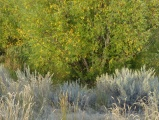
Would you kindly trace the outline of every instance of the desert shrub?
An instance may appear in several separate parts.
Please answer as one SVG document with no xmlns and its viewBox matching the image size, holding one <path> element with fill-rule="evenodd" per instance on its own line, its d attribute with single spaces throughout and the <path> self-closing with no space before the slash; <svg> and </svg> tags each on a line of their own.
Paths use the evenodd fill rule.
<svg viewBox="0 0 159 120">
<path fill-rule="evenodd" d="M 56 89 L 56 93 L 54 99 L 54 100 L 56 103 L 57 104 L 61 98 L 61 96 L 67 96 L 67 100 L 70 105 L 73 106 L 75 106 L 73 105 L 80 107 L 78 108 L 84 109 L 88 104 L 88 99 L 91 92 L 91 90 L 88 90 L 86 86 L 82 87 L 84 86 L 81 86 L 77 81 L 75 82 L 66 82 L 59 86 L 57 90 Z"/>
<path fill-rule="evenodd" d="M 98 97 L 102 103 L 105 103 L 106 106 L 109 107 L 113 104 L 111 103 L 117 103 L 117 101 L 120 101 L 120 105 L 124 105 L 125 103 L 130 106 L 134 106 L 132 105 L 138 100 L 144 97 L 146 97 L 146 99 L 149 95 L 149 92 L 154 92 L 156 95 L 157 96 L 158 91 L 159 93 L 159 84 L 158 79 L 154 74 L 154 70 L 152 69 L 146 70 L 145 66 L 138 70 L 134 71 L 127 68 L 124 68 L 120 70 L 117 69 L 114 74 L 115 75 L 107 75 L 109 74 L 101 75 L 103 76 L 97 78 L 97 89 L 98 93 L 100 92 L 102 96 L 98 96 L 100 94 L 97 94 Z M 102 102 L 103 100 L 104 102 Z"/>
<path fill-rule="evenodd" d="M 15 93 L 9 93 L 5 96 L 2 97 L 0 103 L 1 101 L 0 108 L 0 119 L 11 120 L 28 120 L 32 119 L 33 109 L 33 99 L 31 95 L 30 94 L 31 91 L 27 89 L 30 87 L 26 87 L 26 89 L 20 93 L 19 94 Z M 22 102 L 21 99 L 17 100 L 17 97 L 22 98 L 23 98 Z"/>
<path fill-rule="evenodd" d="M 1 96 L 7 93 L 7 91 L 6 87 L 9 86 L 9 82 L 7 81 L 10 81 L 10 77 L 8 71 L 5 69 L 4 65 L 0 64 L 0 96 Z"/>
<path fill-rule="evenodd" d="M 0 100 L 1 104 L 0 105 L 0 119 L 10 120 L 11 119 L 15 119 L 20 120 L 22 119 L 27 120 L 31 119 L 33 112 L 33 107 L 34 103 L 33 100 L 33 96 L 31 88 L 29 85 L 30 84 L 21 84 L 11 79 L 9 74 L 7 70 L 3 65 L 0 65 Z"/>
<path fill-rule="evenodd" d="M 51 79 L 52 75 L 49 74 L 49 73 L 44 76 L 46 77 L 44 77 L 36 72 L 36 71 L 33 73 L 30 72 L 30 68 L 29 67 L 25 67 L 24 71 L 16 70 L 18 71 L 16 71 L 19 84 L 22 85 L 28 84 L 30 87 L 33 94 L 34 101 L 35 103 L 33 107 L 35 112 L 34 111 L 36 119 L 40 119 L 42 116 L 45 117 L 51 112 L 45 108 L 47 108 L 47 107 L 51 105 L 51 100 L 53 93 L 52 88 L 52 84 Z"/>
<path fill-rule="evenodd" d="M 34 120 L 35 119 L 41 118 L 41 116 L 45 117 L 52 111 L 50 111 L 46 109 L 51 103 L 51 97 L 53 93 L 54 92 L 50 89 L 52 88 L 51 79 L 52 75 L 49 75 L 49 73 L 44 77 L 37 73 L 36 72 L 32 73 L 31 74 L 30 69 L 29 67 L 25 67 L 24 71 L 17 70 L 16 73 L 17 77 L 17 81 L 12 80 L 7 73 L 7 72 L 3 65 L 1 65 L 0 68 L 0 77 L 1 75 L 0 84 L 1 96 L 5 96 L 9 93 L 12 94 L 16 93 L 17 94 L 14 99 L 14 101 L 18 101 L 22 104 L 25 100 L 29 100 L 29 98 L 26 98 L 26 96 L 22 96 L 22 92 L 25 95 L 30 91 L 30 93 L 28 97 L 31 97 L 32 99 L 32 110 L 34 111 L 32 116 Z M 29 89 L 26 89 L 27 88 Z"/>
<path fill-rule="evenodd" d="M 148 96 L 147 103 L 146 105 L 144 101 L 146 100 L 141 99 L 139 102 L 140 105 L 143 106 L 143 112 L 144 110 L 143 115 L 144 119 L 150 119 L 148 120 L 153 119 L 158 119 L 159 115 L 158 102 L 158 101 L 157 97 L 153 92 L 149 94 L 153 94 L 154 94 L 153 96 L 151 95 L 149 98 Z"/>
</svg>

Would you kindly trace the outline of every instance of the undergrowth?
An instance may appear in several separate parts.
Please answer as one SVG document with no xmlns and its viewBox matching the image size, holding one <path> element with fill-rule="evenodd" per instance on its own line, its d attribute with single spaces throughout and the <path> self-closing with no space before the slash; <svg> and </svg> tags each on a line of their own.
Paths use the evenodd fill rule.
<svg viewBox="0 0 159 120">
<path fill-rule="evenodd" d="M 145 66 L 138 70 L 134 71 L 124 68 L 120 70 L 116 70 L 114 74 L 112 75 L 105 74 L 97 78 L 96 87 L 92 89 L 89 89 L 85 86 L 79 85 L 78 81 L 74 82 L 67 82 L 55 86 L 51 79 L 53 76 L 49 73 L 43 76 L 35 72 L 31 74 L 29 67 L 26 67 L 24 71 L 16 70 L 17 81 L 13 80 L 3 65 L 0 65 L 0 120 L 64 120 L 125 120 L 148 119 L 159 119 L 158 103 L 159 95 L 158 97 L 159 88 L 158 77 L 155 77 L 153 69 L 146 70 Z"/>
</svg>

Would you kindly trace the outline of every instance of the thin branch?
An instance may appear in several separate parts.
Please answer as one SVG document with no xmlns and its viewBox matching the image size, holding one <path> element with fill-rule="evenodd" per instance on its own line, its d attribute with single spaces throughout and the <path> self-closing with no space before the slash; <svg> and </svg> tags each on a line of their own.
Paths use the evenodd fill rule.
<svg viewBox="0 0 159 120">
<path fill-rule="evenodd" d="M 89 67 L 86 59 L 84 58 L 83 57 L 83 61 L 85 68 L 86 66 L 87 72 L 89 72 Z"/>
</svg>

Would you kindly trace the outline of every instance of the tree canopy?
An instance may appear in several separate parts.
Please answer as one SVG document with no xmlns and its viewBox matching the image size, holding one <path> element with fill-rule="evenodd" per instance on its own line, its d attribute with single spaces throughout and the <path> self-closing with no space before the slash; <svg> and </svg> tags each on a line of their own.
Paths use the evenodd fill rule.
<svg viewBox="0 0 159 120">
<path fill-rule="evenodd" d="M 16 0 L 8 0 L 4 1 L 0 0 L 0 43 L 1 51 L 5 51 L 5 63 L 14 69 L 18 67 L 22 68 L 23 64 L 25 63 L 30 66 L 32 70 L 37 70 L 41 73 L 45 73 L 49 71 L 55 74 L 55 78 L 60 80 L 63 79 L 76 79 L 80 77 L 81 81 L 89 83 L 94 81 L 96 76 L 106 72 L 112 73 L 115 68 L 120 68 L 124 66 L 133 67 L 135 58 L 146 46 L 152 39 L 150 39 L 155 29 L 159 27 L 159 0 L 119 0 L 121 1 L 113 0 L 60 0 Z"/>
</svg>

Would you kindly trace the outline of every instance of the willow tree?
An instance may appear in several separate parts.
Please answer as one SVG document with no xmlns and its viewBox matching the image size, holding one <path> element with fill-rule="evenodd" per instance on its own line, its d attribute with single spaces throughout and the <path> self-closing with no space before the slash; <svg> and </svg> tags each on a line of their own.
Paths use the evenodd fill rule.
<svg viewBox="0 0 159 120">
<path fill-rule="evenodd" d="M 54 1 L 46 0 L 44 1 L 40 0 L 36 0 L 32 3 L 31 0 L 26 0 L 22 1 L 19 1 L 11 11 L 17 9 L 17 15 L 12 18 L 17 21 L 16 25 L 18 25 L 16 30 L 23 44 L 17 47 L 22 52 L 17 54 L 23 61 L 42 72 L 50 71 L 55 73 L 59 78 L 62 77 L 70 76 L 70 78 L 80 78 L 84 82 L 90 82 L 94 80 L 96 76 L 105 72 L 112 72 L 115 68 L 119 68 L 123 66 L 132 66 L 132 61 L 136 55 L 144 49 L 151 35 L 153 30 L 159 26 L 159 0 L 123 0 L 119 1 L 111 0 L 100 0 L 102 1 L 94 0 L 59 0 L 61 1 L 53 0 Z"/>
<path fill-rule="evenodd" d="M 59 55 L 64 62 L 72 69 L 73 75 L 79 77 L 83 80 L 90 80 L 95 78 L 93 77 L 104 72 L 112 72 L 115 68 L 119 68 L 123 66 L 130 66 L 133 64 L 131 62 L 136 55 L 145 47 L 153 30 L 157 28 L 159 24 L 158 20 L 159 16 L 159 2 L 152 0 L 147 1 L 145 0 L 134 0 L 126 1 L 128 0 L 116 1 L 99 1 L 93 0 L 87 1 L 65 1 L 61 4 L 52 4 L 52 6 L 56 6 L 57 10 L 55 17 L 55 28 L 58 28 L 53 32 L 55 33 L 54 37 L 53 44 L 59 52 L 58 51 Z M 57 44 L 61 47 L 55 45 Z"/>
</svg>

